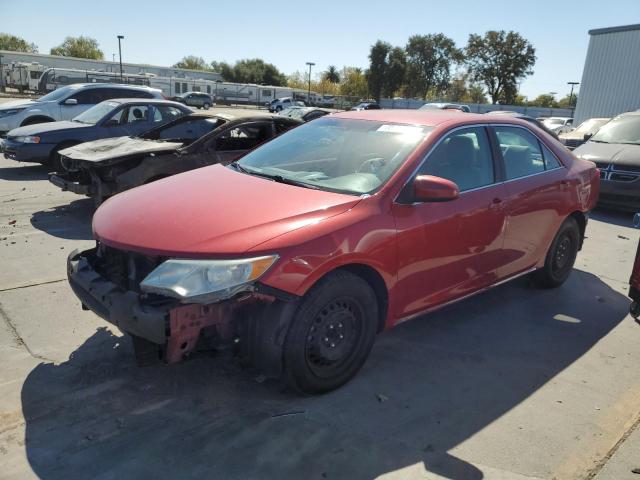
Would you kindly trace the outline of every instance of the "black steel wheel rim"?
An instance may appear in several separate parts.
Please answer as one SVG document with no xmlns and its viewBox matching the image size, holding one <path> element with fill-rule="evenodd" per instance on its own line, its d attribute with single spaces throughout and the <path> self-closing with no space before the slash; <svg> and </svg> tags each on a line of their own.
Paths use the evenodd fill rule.
<svg viewBox="0 0 640 480">
<path fill-rule="evenodd" d="M 570 236 L 565 233 L 558 240 L 552 262 L 552 270 L 554 274 L 564 273 L 571 265 L 571 260 L 573 256 L 573 242 Z"/>
<path fill-rule="evenodd" d="M 305 350 L 305 359 L 310 370 L 317 376 L 323 378 L 329 378 L 341 373 L 354 357 L 360 342 L 364 316 L 362 308 L 352 299 L 344 297 L 332 300 L 319 311 L 311 323 L 306 335 Z"/>
</svg>

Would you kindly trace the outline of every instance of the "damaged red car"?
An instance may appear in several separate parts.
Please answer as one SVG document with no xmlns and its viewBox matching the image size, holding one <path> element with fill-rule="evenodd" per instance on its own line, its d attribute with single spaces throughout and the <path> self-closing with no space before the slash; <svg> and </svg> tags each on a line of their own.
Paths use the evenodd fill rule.
<svg viewBox="0 0 640 480">
<path fill-rule="evenodd" d="M 448 111 L 379 110 L 340 113 L 315 120 L 271 140 L 231 164 L 206 167 L 142 186 L 111 198 L 98 209 L 92 222 L 97 247 L 69 255 L 68 280 L 84 306 L 133 337 L 137 358 L 177 362 L 196 349 L 232 346 L 246 361 L 267 376 L 284 378 L 292 388 L 305 393 L 321 393 L 337 388 L 352 378 L 364 363 L 379 331 L 526 273 L 542 287 L 557 287 L 567 279 L 583 241 L 588 215 L 599 195 L 599 175 L 593 163 L 579 160 L 545 132 L 522 120 Z"/>
</svg>

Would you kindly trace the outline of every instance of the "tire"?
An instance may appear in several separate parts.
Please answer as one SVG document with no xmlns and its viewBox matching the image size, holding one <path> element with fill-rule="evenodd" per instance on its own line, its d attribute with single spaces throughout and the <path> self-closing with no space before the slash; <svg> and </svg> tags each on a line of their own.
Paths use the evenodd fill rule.
<svg viewBox="0 0 640 480">
<path fill-rule="evenodd" d="M 283 347 L 284 372 L 286 383 L 293 389 L 304 394 L 320 394 L 336 389 L 352 378 L 360 369 L 368 356 L 374 342 L 378 320 L 378 306 L 375 294 L 367 282 L 360 277 L 345 271 L 337 271 L 327 275 L 311 288 L 304 297 L 294 316 Z"/>
<path fill-rule="evenodd" d="M 573 217 L 568 217 L 560 227 L 547 253 L 544 266 L 533 274 L 532 278 L 537 285 L 544 288 L 554 288 L 563 284 L 567 279 L 572 271 L 579 248 L 580 242 L 580 232 L 579 227 L 576 221 Z"/>
<path fill-rule="evenodd" d="M 278 113 L 281 111 L 282 111 L 283 108 L 280 106 L 279 106 L 275 108 L 275 112 Z"/>
<path fill-rule="evenodd" d="M 211 105 L 208 103 L 204 103 L 203 105 L 203 109 L 206 110 L 208 110 L 209 109 Z"/>
<path fill-rule="evenodd" d="M 66 144 L 61 144 L 55 147 L 53 151 L 50 153 L 49 160 L 47 164 L 53 171 L 59 173 L 63 173 L 66 171 L 62 165 L 61 161 L 61 157 L 59 151 L 72 146 L 76 143 L 68 143 Z"/>
</svg>

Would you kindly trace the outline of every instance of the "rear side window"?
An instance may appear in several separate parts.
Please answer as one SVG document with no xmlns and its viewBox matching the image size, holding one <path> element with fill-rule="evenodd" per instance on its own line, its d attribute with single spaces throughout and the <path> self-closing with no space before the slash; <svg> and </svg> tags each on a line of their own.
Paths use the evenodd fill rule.
<svg viewBox="0 0 640 480">
<path fill-rule="evenodd" d="M 152 94 L 149 92 L 141 90 L 117 89 L 113 89 L 116 90 L 115 94 L 119 95 L 119 98 L 143 98 L 147 99 L 154 98 Z M 112 98 L 118 98 L 117 96 Z"/>
<path fill-rule="evenodd" d="M 183 115 L 183 112 L 177 108 L 172 106 L 160 105 L 156 105 L 154 109 L 154 115 L 153 119 L 154 123 L 167 122 L 177 118 Z"/>
<path fill-rule="evenodd" d="M 251 124 L 233 128 L 222 133 L 216 140 L 216 150 L 221 151 L 239 151 L 251 149 L 270 138 L 271 134 L 271 124 Z"/>
<path fill-rule="evenodd" d="M 553 152 L 541 142 L 541 145 L 546 169 L 548 170 L 560 167 L 561 165 L 559 161 Z"/>
<path fill-rule="evenodd" d="M 504 161 L 507 180 L 519 178 L 545 171 L 545 164 L 540 145 L 537 138 L 531 133 L 523 128 L 513 127 L 505 127 L 497 126 L 495 130 L 498 140 Z"/>
<path fill-rule="evenodd" d="M 493 159 L 487 134 L 485 129 L 481 127 L 473 127 L 457 130 L 447 135 L 429 155 L 419 171 L 419 175 L 432 175 L 450 180 L 457 184 L 461 192 L 485 186 L 494 183 L 494 172 Z"/>
</svg>

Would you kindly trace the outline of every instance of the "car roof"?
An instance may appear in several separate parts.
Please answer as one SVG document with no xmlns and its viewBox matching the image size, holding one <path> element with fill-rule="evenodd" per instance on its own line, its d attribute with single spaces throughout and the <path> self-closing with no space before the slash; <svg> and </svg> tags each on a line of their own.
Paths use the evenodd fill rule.
<svg viewBox="0 0 640 480">
<path fill-rule="evenodd" d="M 151 86 L 143 85 L 122 84 L 116 83 L 77 83 L 75 84 L 66 85 L 65 87 L 71 87 L 71 89 L 92 88 L 107 88 L 126 89 L 147 90 L 156 91 L 160 91 L 160 89 L 149 87 Z"/>
<path fill-rule="evenodd" d="M 184 104 L 168 100 L 158 99 L 150 98 L 152 99 L 140 98 L 116 98 L 114 99 L 105 100 L 105 102 L 114 102 L 122 104 L 142 103 L 149 104 L 157 104 L 175 106 L 182 108 L 185 108 Z"/>
<path fill-rule="evenodd" d="M 436 126 L 443 123 L 459 120 L 462 121 L 476 121 L 479 123 L 491 123 L 491 118 L 482 114 L 466 113 L 456 109 L 437 109 L 429 110 L 407 109 L 382 109 L 378 110 L 368 110 L 341 112 L 333 114 L 332 117 L 395 123 L 420 125 L 425 126 Z"/>
</svg>

